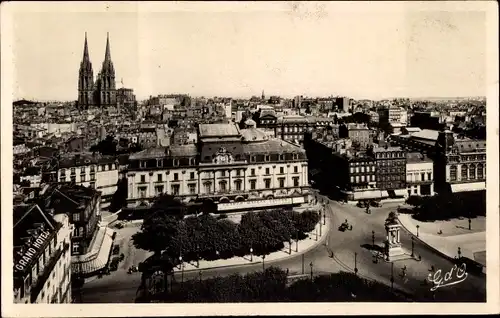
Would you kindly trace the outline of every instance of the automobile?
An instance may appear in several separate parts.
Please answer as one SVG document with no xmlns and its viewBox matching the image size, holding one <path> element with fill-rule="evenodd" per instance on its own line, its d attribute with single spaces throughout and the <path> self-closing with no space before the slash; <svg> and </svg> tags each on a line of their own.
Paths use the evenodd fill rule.
<svg viewBox="0 0 500 318">
<path fill-rule="evenodd" d="M 121 223 L 118 223 L 114 226 L 118 229 L 122 229 L 124 227 L 123 223 L 119 222 Z"/>
<path fill-rule="evenodd" d="M 357 207 L 364 208 L 366 207 L 366 202 L 364 201 L 358 201 L 358 203 L 356 205 Z"/>
<path fill-rule="evenodd" d="M 370 206 L 375 207 L 379 207 L 381 206 L 380 202 L 376 201 L 377 200 L 373 200 L 371 201 L 370 202 Z"/>
<path fill-rule="evenodd" d="M 343 223 L 343 224 L 340 225 L 338 229 L 339 231 L 344 232 L 348 229 L 347 225 Z"/>
<path fill-rule="evenodd" d="M 118 246 L 117 244 L 113 246 L 112 254 L 114 255 L 118 255 L 120 250 L 119 244 Z"/>
</svg>

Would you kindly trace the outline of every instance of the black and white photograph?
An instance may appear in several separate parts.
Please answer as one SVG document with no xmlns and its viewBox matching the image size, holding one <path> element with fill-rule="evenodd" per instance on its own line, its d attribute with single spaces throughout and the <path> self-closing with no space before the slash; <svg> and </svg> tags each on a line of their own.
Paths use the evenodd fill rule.
<svg viewBox="0 0 500 318">
<path fill-rule="evenodd" d="M 26 2 L 2 3 L 1 53 L 2 293 L 2 315 L 13 317 L 74 317 L 97 316 L 433 313 L 500 313 L 499 274 L 498 4 L 492 1 L 366 2 L 362 1 L 202 2 Z"/>
</svg>

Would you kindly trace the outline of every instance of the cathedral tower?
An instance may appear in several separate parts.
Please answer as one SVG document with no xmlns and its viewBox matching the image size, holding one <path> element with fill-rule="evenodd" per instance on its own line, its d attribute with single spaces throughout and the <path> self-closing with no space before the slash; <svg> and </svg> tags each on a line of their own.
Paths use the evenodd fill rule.
<svg viewBox="0 0 500 318">
<path fill-rule="evenodd" d="M 116 96 L 115 73 L 113 63 L 111 59 L 110 47 L 109 38 L 109 32 L 107 38 L 105 56 L 99 76 L 99 89 L 98 87 L 100 104 L 102 106 L 116 106 Z"/>
<path fill-rule="evenodd" d="M 82 62 L 81 62 L 79 71 L 78 92 L 78 106 L 81 108 L 88 108 L 89 106 L 94 104 L 93 96 L 94 82 L 93 71 L 91 62 L 89 57 L 87 39 L 87 34 L 85 33 L 84 49 Z"/>
</svg>

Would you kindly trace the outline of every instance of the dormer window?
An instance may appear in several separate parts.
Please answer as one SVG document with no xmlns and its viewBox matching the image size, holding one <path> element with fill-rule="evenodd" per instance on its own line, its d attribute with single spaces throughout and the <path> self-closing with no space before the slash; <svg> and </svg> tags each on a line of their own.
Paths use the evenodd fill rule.
<svg viewBox="0 0 500 318">
<path fill-rule="evenodd" d="M 178 159 L 174 159 L 173 161 L 173 165 L 175 166 L 179 166 L 179 160 Z"/>
<path fill-rule="evenodd" d="M 164 160 L 160 159 L 155 160 L 157 161 L 157 167 L 162 167 L 163 165 L 163 161 Z"/>
<path fill-rule="evenodd" d="M 265 159 L 266 163 L 268 161 L 270 161 L 270 155 L 265 155 Z"/>
<path fill-rule="evenodd" d="M 295 153 L 293 155 L 293 160 L 298 160 L 298 155 L 299 154 Z"/>
<path fill-rule="evenodd" d="M 139 161 L 140 167 L 141 168 L 146 168 L 146 162 L 144 161 Z"/>
<path fill-rule="evenodd" d="M 192 166 L 195 165 L 195 159 L 194 158 L 190 158 L 189 160 L 189 164 Z"/>
<path fill-rule="evenodd" d="M 256 160 L 256 158 L 253 154 L 250 158 L 251 163 L 252 162 L 255 162 Z"/>
<path fill-rule="evenodd" d="M 285 155 L 284 154 L 280 154 L 279 156 L 279 160 L 281 160 L 281 161 L 285 160 Z"/>
<path fill-rule="evenodd" d="M 66 170 L 65 169 L 61 169 L 61 176 L 64 176 L 66 172 Z"/>
</svg>

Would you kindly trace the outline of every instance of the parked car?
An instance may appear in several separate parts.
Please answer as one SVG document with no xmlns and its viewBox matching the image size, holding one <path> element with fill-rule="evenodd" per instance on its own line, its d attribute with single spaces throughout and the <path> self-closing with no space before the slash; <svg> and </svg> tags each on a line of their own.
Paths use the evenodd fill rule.
<svg viewBox="0 0 500 318">
<path fill-rule="evenodd" d="M 365 208 L 367 204 L 366 203 L 365 201 L 358 201 L 356 205 L 356 206 L 361 208 Z"/>
<path fill-rule="evenodd" d="M 122 229 L 124 227 L 123 223 L 120 222 L 118 223 L 114 226 L 118 229 Z"/>
<path fill-rule="evenodd" d="M 120 249 L 119 245 L 114 245 L 112 253 L 114 255 L 118 255 L 120 250 Z"/>
<path fill-rule="evenodd" d="M 118 269 L 119 261 L 120 261 L 118 257 L 114 257 L 111 261 L 110 266 L 109 264 L 109 269 L 112 271 L 116 271 Z"/>
<path fill-rule="evenodd" d="M 375 207 L 379 207 L 381 206 L 380 202 L 376 200 L 372 200 L 371 202 L 370 200 L 370 206 Z"/>
</svg>

